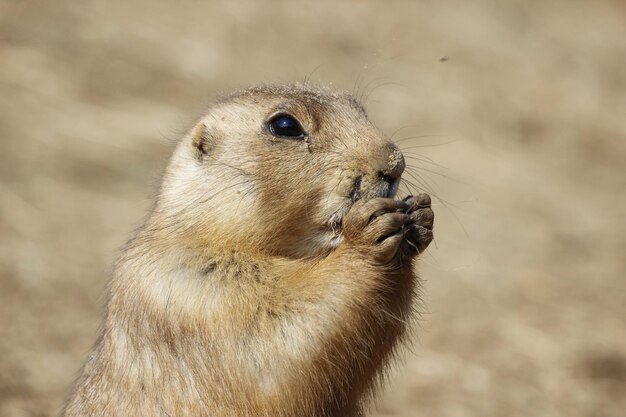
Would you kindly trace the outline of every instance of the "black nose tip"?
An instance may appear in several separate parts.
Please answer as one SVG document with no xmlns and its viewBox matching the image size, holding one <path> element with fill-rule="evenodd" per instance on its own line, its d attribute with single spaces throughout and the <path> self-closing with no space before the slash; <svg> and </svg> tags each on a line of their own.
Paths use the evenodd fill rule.
<svg viewBox="0 0 626 417">
<path fill-rule="evenodd" d="M 389 143 L 385 148 L 385 152 L 381 155 L 382 157 L 380 162 L 378 174 L 384 180 L 391 183 L 396 179 L 400 178 L 405 168 L 405 162 L 403 154 L 396 145 Z"/>
<path fill-rule="evenodd" d="M 378 166 L 377 175 L 380 180 L 386 184 L 384 188 L 387 197 L 393 197 L 397 191 L 401 176 L 405 168 L 405 163 L 403 154 L 395 144 L 391 143 L 388 143 L 384 148 L 384 152 L 381 153 Z"/>
</svg>

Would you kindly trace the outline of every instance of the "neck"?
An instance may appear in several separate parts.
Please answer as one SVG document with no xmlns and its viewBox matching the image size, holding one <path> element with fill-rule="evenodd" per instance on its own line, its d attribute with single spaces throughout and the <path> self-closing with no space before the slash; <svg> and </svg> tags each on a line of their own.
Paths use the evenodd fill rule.
<svg viewBox="0 0 626 417">
<path fill-rule="evenodd" d="M 318 415 L 351 416 L 359 413 L 359 398 L 369 387 L 404 328 L 403 319 L 412 293 L 410 272 L 395 280 L 401 285 L 393 293 L 406 294 L 400 303 L 393 301 L 388 289 L 374 290 L 380 281 L 381 270 L 361 271 L 358 280 L 350 284 L 353 274 L 346 270 L 346 254 L 339 250 L 321 261 L 290 260 L 283 258 L 258 257 L 231 251 L 178 252 L 151 248 L 147 238 L 134 242 L 121 260 L 111 283 L 107 315 L 100 340 L 78 383 L 76 392 L 66 411 L 66 416 L 103 414 L 113 416 L 144 415 L 232 415 L 277 416 Z M 353 352 L 369 352 L 364 357 Z M 369 302 L 365 297 L 378 297 Z"/>
</svg>

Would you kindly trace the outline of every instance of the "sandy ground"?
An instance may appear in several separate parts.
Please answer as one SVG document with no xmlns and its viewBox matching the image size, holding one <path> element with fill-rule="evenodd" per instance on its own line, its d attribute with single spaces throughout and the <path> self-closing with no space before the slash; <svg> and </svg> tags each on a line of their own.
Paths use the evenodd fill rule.
<svg viewBox="0 0 626 417">
<path fill-rule="evenodd" d="M 172 144 L 218 94 L 250 83 L 310 80 L 353 91 L 365 101 L 373 121 L 400 142 L 410 162 L 413 184 L 436 195 L 436 241 L 422 262 L 424 315 L 419 325 L 419 339 L 390 378 L 390 384 L 369 414 L 376 416 L 521 416 L 626 417 L 626 4 L 621 1 L 461 1 L 245 2 L 201 2 L 7 1 L 0 1 L 0 417 L 54 416 L 97 333 L 104 284 L 119 247 L 146 211 Z"/>
</svg>

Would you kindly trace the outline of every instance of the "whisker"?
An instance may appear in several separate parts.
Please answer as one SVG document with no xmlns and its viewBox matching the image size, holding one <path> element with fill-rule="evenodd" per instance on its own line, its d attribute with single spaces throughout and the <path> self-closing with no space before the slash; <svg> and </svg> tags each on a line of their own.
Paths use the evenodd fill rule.
<svg viewBox="0 0 626 417">
<path fill-rule="evenodd" d="M 368 93 L 368 91 L 371 85 L 377 82 L 384 80 L 388 80 L 390 78 L 388 77 L 377 77 L 372 80 L 366 84 L 363 90 L 359 96 L 358 99 L 359 102 L 363 103 L 363 99 Z"/>
<path fill-rule="evenodd" d="M 303 83 L 304 85 L 308 85 L 312 76 L 315 75 L 313 74 L 325 64 L 321 63 L 320 63 L 307 75 L 304 78 Z"/>
<path fill-rule="evenodd" d="M 427 172 L 445 178 L 450 181 L 469 186 L 470 184 L 462 180 L 453 177 L 444 173 L 438 172 L 437 171 L 422 167 L 415 167 L 414 169 Z"/>
<path fill-rule="evenodd" d="M 410 128 L 415 128 L 421 126 L 417 124 L 410 124 L 412 125 L 407 125 L 397 128 L 389 137 L 390 141 L 391 139 L 392 141 L 396 134 L 403 130 Z"/>
<path fill-rule="evenodd" d="M 469 235 L 467 231 L 456 212 L 451 208 L 453 207 L 461 209 L 435 193 L 429 183 L 420 175 L 416 172 L 412 172 L 411 169 L 417 169 L 413 167 L 407 167 L 409 169 L 405 170 L 406 175 L 407 174 L 421 185 L 422 185 L 424 190 L 434 198 L 437 199 L 454 218 L 461 228 L 466 236 L 469 237 Z M 419 189 L 419 187 L 416 187 L 412 182 L 405 178 L 402 178 L 402 182 L 406 182 L 405 181 L 413 187 Z"/>
<path fill-rule="evenodd" d="M 367 103 L 367 102 L 374 91 L 381 87 L 386 86 L 393 85 L 401 87 L 406 87 L 406 86 L 400 83 L 396 82 L 390 82 L 385 82 L 377 85 L 370 90 L 365 98 L 365 102 Z"/>
<path fill-rule="evenodd" d="M 424 190 L 425 190 L 434 195 L 434 191 L 432 187 L 423 177 L 416 173 L 411 171 L 412 170 L 408 169 L 404 172 L 407 173 L 414 180 L 418 182 L 419 184 L 423 186 Z"/>
<path fill-rule="evenodd" d="M 412 159 L 415 160 L 438 167 L 447 170 L 450 169 L 434 161 L 430 158 L 426 156 L 418 154 L 403 152 L 404 157 L 408 159 Z"/>
<path fill-rule="evenodd" d="M 404 137 L 393 141 L 396 143 L 401 143 L 410 140 L 429 138 L 445 138 L 449 137 L 449 135 L 441 134 L 421 134 L 423 135 L 419 135 Z"/>
<path fill-rule="evenodd" d="M 442 143 L 438 144 L 431 144 L 415 145 L 403 148 L 406 149 L 414 149 L 418 148 L 435 147 L 448 145 L 459 141 L 459 139 L 454 139 L 447 142 Z M 412 137 L 410 138 L 406 138 L 409 139 L 414 139 L 418 137 Z"/>
</svg>

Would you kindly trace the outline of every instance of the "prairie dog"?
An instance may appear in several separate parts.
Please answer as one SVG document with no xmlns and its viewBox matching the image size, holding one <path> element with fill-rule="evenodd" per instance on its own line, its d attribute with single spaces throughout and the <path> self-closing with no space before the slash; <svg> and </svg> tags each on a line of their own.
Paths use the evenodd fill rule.
<svg viewBox="0 0 626 417">
<path fill-rule="evenodd" d="M 108 290 L 107 307 L 99 340 L 83 369 L 63 413 L 65 417 L 90 416 L 126 417 L 135 416 L 359 416 L 378 383 L 385 367 L 405 333 L 417 284 L 412 263 L 432 240 L 433 214 L 427 194 L 394 199 L 405 165 L 401 151 L 370 123 L 362 106 L 349 94 L 299 85 L 248 88 L 217 101 L 178 144 L 167 167 L 157 200 L 145 223 L 127 245 L 117 263 Z"/>
</svg>

